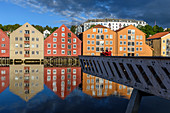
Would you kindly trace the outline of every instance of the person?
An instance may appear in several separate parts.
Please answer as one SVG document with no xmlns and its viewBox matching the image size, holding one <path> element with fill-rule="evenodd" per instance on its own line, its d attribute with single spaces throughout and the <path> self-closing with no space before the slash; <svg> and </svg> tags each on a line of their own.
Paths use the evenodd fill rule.
<svg viewBox="0 0 170 113">
<path fill-rule="evenodd" d="M 111 51 L 109 51 L 108 54 L 108 56 L 111 56 Z"/>
<path fill-rule="evenodd" d="M 105 52 L 104 51 L 103 49 L 101 55 L 102 56 L 106 56 Z"/>
<path fill-rule="evenodd" d="M 105 55 L 108 56 L 109 54 L 108 49 L 106 49 Z"/>
</svg>

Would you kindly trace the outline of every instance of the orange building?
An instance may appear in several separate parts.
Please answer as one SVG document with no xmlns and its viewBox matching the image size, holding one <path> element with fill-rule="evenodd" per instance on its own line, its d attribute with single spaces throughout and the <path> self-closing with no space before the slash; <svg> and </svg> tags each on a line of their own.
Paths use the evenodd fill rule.
<svg viewBox="0 0 170 113">
<path fill-rule="evenodd" d="M 116 37 L 117 37 L 115 41 L 117 42 L 115 46 L 116 46 L 116 56 L 152 56 L 152 50 L 145 42 L 146 39 L 145 38 L 146 34 L 137 28 L 132 25 L 128 26 L 127 26 L 116 31 Z"/>
<path fill-rule="evenodd" d="M 118 84 L 114 82 L 110 81 L 97 77 L 90 75 L 84 73 L 83 76 L 83 83 L 82 81 L 83 92 L 96 98 L 99 97 L 105 97 L 111 95 L 121 96 L 126 98 L 129 99 L 130 99 L 130 98 L 133 88 L 128 87 L 120 84 Z"/>
<path fill-rule="evenodd" d="M 44 70 L 44 82 L 46 86 L 50 89 L 62 99 L 64 99 L 78 86 L 81 82 L 81 67 L 45 67 Z"/>
<path fill-rule="evenodd" d="M 0 93 L 2 93 L 9 85 L 9 67 L 0 67 Z"/>
<path fill-rule="evenodd" d="M 83 43 L 83 55 L 95 55 L 99 56 L 102 51 L 102 50 L 106 50 L 107 49 L 111 51 L 112 53 L 115 53 L 115 48 L 114 44 L 115 46 L 116 33 L 110 29 L 101 25 L 97 25 L 93 27 L 92 28 L 87 30 L 88 31 L 83 32 L 82 37 L 81 36 Z M 111 54 L 113 55 L 115 54 Z"/>
</svg>

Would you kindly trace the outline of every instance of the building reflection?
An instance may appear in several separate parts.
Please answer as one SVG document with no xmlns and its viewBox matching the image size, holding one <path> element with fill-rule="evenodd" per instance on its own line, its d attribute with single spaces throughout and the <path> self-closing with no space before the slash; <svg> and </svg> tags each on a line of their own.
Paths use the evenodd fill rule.
<svg viewBox="0 0 170 113">
<path fill-rule="evenodd" d="M 62 99 L 64 99 L 78 86 L 81 82 L 81 67 L 45 67 L 44 70 L 44 82 L 46 86 L 50 89 Z"/>
<path fill-rule="evenodd" d="M 10 68 L 10 83 L 9 87 L 11 92 L 17 95 L 23 99 L 23 100 L 28 101 L 32 98 L 38 93 L 44 89 L 44 76 L 43 78 L 44 70 L 44 66 L 42 65 L 11 65 Z"/>
<path fill-rule="evenodd" d="M 0 67 L 0 93 L 2 93 L 9 85 L 9 67 Z"/>
<path fill-rule="evenodd" d="M 83 92 L 87 94 L 97 98 L 100 97 L 105 97 L 111 95 L 121 96 L 125 98 L 130 99 L 130 98 L 133 88 L 128 87 L 117 83 L 113 82 L 97 77 L 84 73 L 83 74 L 83 84 L 82 82 L 83 88 Z"/>
</svg>

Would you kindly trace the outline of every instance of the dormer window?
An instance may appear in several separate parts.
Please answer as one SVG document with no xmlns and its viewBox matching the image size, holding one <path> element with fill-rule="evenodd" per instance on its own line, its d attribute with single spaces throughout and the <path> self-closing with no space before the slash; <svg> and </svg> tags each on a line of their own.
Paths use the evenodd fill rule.
<svg viewBox="0 0 170 113">
<path fill-rule="evenodd" d="M 25 26 L 28 27 L 28 25 Z"/>
</svg>

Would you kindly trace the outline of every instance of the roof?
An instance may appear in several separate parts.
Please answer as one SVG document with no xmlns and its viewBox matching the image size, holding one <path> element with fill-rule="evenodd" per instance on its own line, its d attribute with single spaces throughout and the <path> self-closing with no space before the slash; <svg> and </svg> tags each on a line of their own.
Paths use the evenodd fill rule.
<svg viewBox="0 0 170 113">
<path fill-rule="evenodd" d="M 125 27 L 119 29 L 114 32 L 118 32 L 122 30 L 127 27 L 129 26 L 125 26 Z"/>
<path fill-rule="evenodd" d="M 108 28 L 106 27 L 101 25 L 97 25 L 92 28 Z"/>
<path fill-rule="evenodd" d="M 159 32 L 161 33 L 157 33 L 152 36 L 146 39 L 157 39 L 162 37 L 170 33 L 170 32 Z"/>
<path fill-rule="evenodd" d="M 6 36 L 8 37 L 6 33 L 1 29 L 0 28 L 0 32 L 1 32 Z"/>
</svg>

